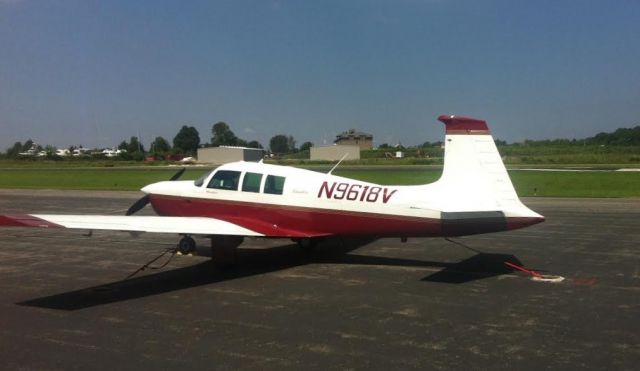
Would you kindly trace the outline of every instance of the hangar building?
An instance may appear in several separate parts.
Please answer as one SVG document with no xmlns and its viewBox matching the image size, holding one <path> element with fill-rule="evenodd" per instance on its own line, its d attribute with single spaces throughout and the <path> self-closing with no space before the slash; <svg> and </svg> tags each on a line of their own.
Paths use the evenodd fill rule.
<svg viewBox="0 0 640 371">
<path fill-rule="evenodd" d="M 322 160 L 335 161 L 339 160 L 346 154 L 348 154 L 345 160 L 356 160 L 360 159 L 360 151 L 361 147 L 357 145 L 333 145 L 331 146 L 322 146 L 314 147 L 316 146 L 310 148 L 310 160 Z"/>
<path fill-rule="evenodd" d="M 263 157 L 263 150 L 259 149 L 243 147 L 225 146 L 216 147 L 198 148 L 197 153 L 197 158 L 199 163 L 206 163 L 219 165 L 221 164 L 238 161 L 248 161 L 259 162 Z"/>
</svg>

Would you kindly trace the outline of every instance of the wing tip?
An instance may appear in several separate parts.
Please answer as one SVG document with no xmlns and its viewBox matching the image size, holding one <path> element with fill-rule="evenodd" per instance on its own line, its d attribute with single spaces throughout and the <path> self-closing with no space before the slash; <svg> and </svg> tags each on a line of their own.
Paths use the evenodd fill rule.
<svg viewBox="0 0 640 371">
<path fill-rule="evenodd" d="M 29 214 L 5 214 L 0 216 L 0 226 L 11 227 L 27 227 L 50 228 L 64 228 L 63 226 Z"/>
</svg>

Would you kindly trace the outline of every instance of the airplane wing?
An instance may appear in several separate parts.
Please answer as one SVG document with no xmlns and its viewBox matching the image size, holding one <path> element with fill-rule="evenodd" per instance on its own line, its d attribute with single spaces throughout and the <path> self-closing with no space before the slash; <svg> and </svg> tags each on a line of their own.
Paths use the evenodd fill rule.
<svg viewBox="0 0 640 371">
<path fill-rule="evenodd" d="M 91 215 L 58 215 L 36 214 L 21 214 L 17 215 L 0 215 L 0 226 L 52 228 L 65 228 L 95 230 L 106 230 L 165 233 L 208 235 L 264 236 L 264 235 L 238 225 L 214 218 L 198 217 L 135 216 Z"/>
</svg>

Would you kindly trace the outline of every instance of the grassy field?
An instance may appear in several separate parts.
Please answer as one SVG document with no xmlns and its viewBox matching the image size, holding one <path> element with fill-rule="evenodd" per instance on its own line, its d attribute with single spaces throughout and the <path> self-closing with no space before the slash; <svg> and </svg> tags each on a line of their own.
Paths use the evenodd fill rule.
<svg viewBox="0 0 640 371">
<path fill-rule="evenodd" d="M 0 188 L 53 189 L 104 190 L 137 190 L 147 184 L 169 179 L 179 169 L 153 168 L 83 168 L 67 169 L 5 169 L 0 171 Z M 187 169 L 181 179 L 195 179 L 211 169 L 208 168 Z"/>
<path fill-rule="evenodd" d="M 168 179 L 178 170 L 163 168 L 96 168 L 56 169 L 5 169 L 0 171 L 0 188 L 55 189 L 114 190 L 137 190 L 147 184 Z M 510 175 L 519 196 L 572 197 L 640 197 L 640 172 L 617 172 L 603 171 L 581 172 L 531 171 L 511 170 Z M 435 181 L 440 177 L 441 169 L 430 167 L 401 167 L 365 168 L 347 168 L 335 170 L 334 174 L 360 180 L 389 185 L 400 185 L 423 184 Z M 181 179 L 195 179 L 209 170 L 209 168 L 189 168 Z"/>
<path fill-rule="evenodd" d="M 577 145 L 562 144 L 558 145 L 547 144 L 541 145 L 535 144 L 521 144 L 499 145 L 498 149 L 505 164 L 510 165 L 544 165 L 589 164 L 593 165 L 622 164 L 638 166 L 640 162 L 640 146 L 634 145 L 625 146 Z M 361 151 L 359 160 L 350 161 L 348 158 L 345 163 L 364 165 L 398 164 L 413 165 L 443 165 L 444 150 L 438 145 L 422 148 L 407 148 L 402 150 L 405 157 L 401 159 L 386 157 L 395 154 L 396 149 L 391 148 L 368 150 Z M 272 161 L 300 165 L 315 163 L 309 160 L 309 150 L 288 155 Z"/>
<path fill-rule="evenodd" d="M 640 172 L 587 171 L 582 172 L 537 171 L 510 170 L 509 174 L 518 194 L 522 196 L 567 197 L 640 197 Z M 390 171 L 374 170 L 335 171 L 336 175 L 339 175 L 382 184 L 422 184 L 436 181 L 440 176 L 442 170 L 408 169 L 391 170 Z"/>
</svg>

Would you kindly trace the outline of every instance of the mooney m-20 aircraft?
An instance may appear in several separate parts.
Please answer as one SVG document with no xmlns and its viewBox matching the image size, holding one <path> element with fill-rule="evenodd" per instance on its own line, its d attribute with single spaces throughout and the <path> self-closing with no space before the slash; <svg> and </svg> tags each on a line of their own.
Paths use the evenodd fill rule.
<svg viewBox="0 0 640 371">
<path fill-rule="evenodd" d="M 430 184 L 410 186 L 386 186 L 291 167 L 249 162 L 236 162 L 223 165 L 195 181 L 177 181 L 181 171 L 169 181 L 154 183 L 141 189 L 146 194 L 130 207 L 126 216 L 102 215 L 48 215 L 42 214 L 0 215 L 0 225 L 11 226 L 168 233 L 183 235 L 177 249 L 184 254 L 195 250 L 195 242 L 191 236 L 200 235 L 212 238 L 212 250 L 236 248 L 246 236 L 294 239 L 305 247 L 324 237 L 398 237 L 404 240 L 409 237 L 459 236 L 516 229 L 542 222 L 545 218 L 520 203 L 485 121 L 466 117 L 442 115 L 438 119 L 446 125 L 444 169 L 440 180 Z M 149 202 L 158 216 L 132 216 Z"/>
</svg>

